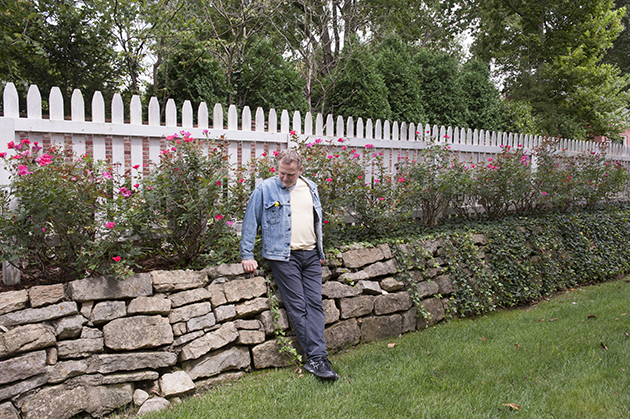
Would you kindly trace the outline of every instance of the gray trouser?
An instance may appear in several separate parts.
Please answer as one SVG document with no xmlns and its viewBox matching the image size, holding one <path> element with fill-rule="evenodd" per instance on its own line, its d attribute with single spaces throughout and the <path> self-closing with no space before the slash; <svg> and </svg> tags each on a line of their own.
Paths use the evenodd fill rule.
<svg viewBox="0 0 630 419">
<path fill-rule="evenodd" d="M 307 251 L 291 251 L 290 261 L 282 261 L 268 260 L 276 283 L 293 328 L 299 342 L 306 354 L 307 359 L 319 357 L 328 355 L 324 338 L 325 319 L 322 303 L 322 272 L 317 250 Z"/>
</svg>

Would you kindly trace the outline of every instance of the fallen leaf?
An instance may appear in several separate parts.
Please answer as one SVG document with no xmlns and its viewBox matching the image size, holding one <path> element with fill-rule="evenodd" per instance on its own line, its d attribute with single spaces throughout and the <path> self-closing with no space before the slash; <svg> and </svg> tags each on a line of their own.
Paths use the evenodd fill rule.
<svg viewBox="0 0 630 419">
<path fill-rule="evenodd" d="M 548 321 L 552 322 L 558 320 L 556 319 L 558 318 L 553 318 Z"/>
<path fill-rule="evenodd" d="M 589 315 L 588 314 L 587 319 L 593 318 L 597 318 L 597 316 L 595 315 L 591 315 L 593 314 Z"/>
<path fill-rule="evenodd" d="M 503 406 L 509 407 L 515 410 L 520 410 L 520 406 L 517 404 L 511 403 L 507 403 L 509 404 L 503 404 Z"/>
<path fill-rule="evenodd" d="M 392 348 L 396 346 L 396 343 L 388 343 L 388 348 Z"/>
<path fill-rule="evenodd" d="M 520 345 L 515 343 L 514 346 L 516 346 L 520 351 L 521 347 Z"/>
<path fill-rule="evenodd" d="M 609 350 L 607 346 L 601 341 L 600 342 L 601 347 L 607 351 Z"/>
<path fill-rule="evenodd" d="M 300 373 L 302 373 L 302 369 L 299 367 L 297 367 L 293 372 L 294 373 L 302 374 Z"/>
<path fill-rule="evenodd" d="M 539 322 L 544 322 L 545 320 L 546 319 L 542 318 L 537 321 Z"/>
<path fill-rule="evenodd" d="M 482 338 L 481 336 L 482 341 L 486 341 L 486 338 L 482 336 Z"/>
<path fill-rule="evenodd" d="M 624 337 L 626 338 L 630 337 L 629 336 L 628 332 L 624 332 Z"/>
</svg>

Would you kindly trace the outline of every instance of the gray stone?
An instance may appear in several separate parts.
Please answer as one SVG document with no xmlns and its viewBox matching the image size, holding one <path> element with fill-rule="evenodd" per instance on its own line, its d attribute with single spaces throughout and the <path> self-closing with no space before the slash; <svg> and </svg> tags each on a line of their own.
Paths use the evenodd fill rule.
<svg viewBox="0 0 630 419">
<path fill-rule="evenodd" d="M 152 278 L 153 286 L 157 292 L 171 292 L 203 287 L 208 284 L 208 278 L 205 273 L 189 270 L 181 270 L 171 271 L 157 270 L 150 273 Z"/>
<path fill-rule="evenodd" d="M 227 303 L 227 299 L 223 291 L 223 284 L 213 284 L 215 283 L 209 285 L 206 289 L 210 292 L 211 297 L 210 298 L 211 303 L 213 307 L 217 307 Z"/>
<path fill-rule="evenodd" d="M 421 301 L 420 305 L 422 309 L 417 319 L 417 329 L 420 330 L 424 329 L 429 326 L 435 324 L 443 319 L 445 315 L 445 312 L 443 304 L 441 300 L 437 298 L 429 298 Z M 422 310 L 428 314 L 428 318 L 425 318 L 422 314 Z"/>
<path fill-rule="evenodd" d="M 416 284 L 417 290 L 417 298 L 421 298 L 439 293 L 439 286 L 436 282 L 432 281 L 424 281 Z"/>
<path fill-rule="evenodd" d="M 44 388 L 29 399 L 22 405 L 22 414 L 24 419 L 39 419 L 43 418 L 58 419 L 68 419 L 84 411 L 87 406 L 88 393 L 86 388 L 82 386 L 71 388 L 61 385 Z"/>
<path fill-rule="evenodd" d="M 380 281 L 380 285 L 382 289 L 388 292 L 393 292 L 401 290 L 404 288 L 404 283 L 395 279 L 396 278 L 390 277 L 386 277 L 388 278 L 385 278 Z"/>
<path fill-rule="evenodd" d="M 342 321 L 330 327 L 325 329 L 324 336 L 326 343 L 326 347 L 330 350 L 336 350 L 351 345 L 355 345 L 360 344 L 361 332 L 356 319 L 351 319 Z"/>
<path fill-rule="evenodd" d="M 17 327 L 5 333 L 0 333 L 0 359 L 16 353 L 38 350 L 54 345 L 56 341 L 54 330 L 51 325 L 41 324 L 30 324 Z"/>
<path fill-rule="evenodd" d="M 397 269 L 396 262 L 393 258 L 385 262 L 378 262 L 365 267 L 363 270 L 368 276 L 368 278 L 374 278 L 383 276 L 388 275 L 397 274 Z"/>
<path fill-rule="evenodd" d="M 63 361 L 46 367 L 46 376 L 47 374 L 49 384 L 57 384 L 74 377 L 86 374 L 88 367 L 88 360 L 84 359 L 77 360 Z"/>
<path fill-rule="evenodd" d="M 142 381 L 153 381 L 159 379 L 159 373 L 156 371 L 145 370 L 147 371 L 143 371 L 124 373 L 112 374 L 106 375 L 102 377 L 102 384 L 108 385 Z"/>
<path fill-rule="evenodd" d="M 166 409 L 171 406 L 170 402 L 164 398 L 160 397 L 154 397 L 145 401 L 140 408 L 137 413 L 139 415 Z"/>
<path fill-rule="evenodd" d="M 81 333 L 80 338 L 85 339 L 92 339 L 103 338 L 103 333 L 101 330 L 94 328 L 87 327 L 83 327 Z"/>
<path fill-rule="evenodd" d="M 374 303 L 374 313 L 377 315 L 381 315 L 388 314 L 400 311 L 405 311 L 412 307 L 412 301 L 408 292 L 404 291 L 402 292 L 389 294 L 376 297 Z"/>
<path fill-rule="evenodd" d="M 164 317 L 158 315 L 156 316 L 137 316 L 115 319 L 103 327 L 105 346 L 113 350 L 132 350 L 158 347 L 162 345 L 167 345 L 172 343 L 174 339 L 172 329 L 168 320 Z"/>
<path fill-rule="evenodd" d="M 254 367 L 257 369 L 285 367 L 291 364 L 291 359 L 289 355 L 280 351 L 280 343 L 276 340 L 270 340 L 252 348 L 252 355 Z"/>
<path fill-rule="evenodd" d="M 451 294 L 456 291 L 455 287 L 453 286 L 453 282 L 449 275 L 440 275 L 434 279 L 439 288 L 438 292 L 443 295 Z"/>
<path fill-rule="evenodd" d="M 263 312 L 258 314 L 256 317 L 262 324 L 266 335 L 273 335 L 275 330 L 274 317 L 273 313 L 269 310 Z M 277 321 L 279 326 L 280 326 L 281 330 L 287 330 L 289 327 L 289 322 L 287 313 L 285 309 L 278 309 L 278 317 Z"/>
<path fill-rule="evenodd" d="M 352 250 L 342 253 L 342 257 L 344 265 L 348 268 L 357 268 L 379 261 L 384 259 L 384 257 L 382 249 L 377 247 L 378 248 L 365 248 Z"/>
<path fill-rule="evenodd" d="M 472 242 L 476 245 L 487 245 L 488 243 L 488 239 L 486 235 L 484 234 L 477 233 L 473 234 L 471 238 Z"/>
<path fill-rule="evenodd" d="M 160 387 L 162 396 L 166 397 L 184 394 L 195 389 L 196 386 L 188 374 L 184 371 L 176 371 L 176 372 L 164 374 L 159 380 Z"/>
<path fill-rule="evenodd" d="M 381 316 L 365 318 L 363 319 L 361 327 L 361 335 L 364 342 L 370 342 L 384 339 L 390 337 L 398 337 L 402 332 L 402 316 L 398 314 L 396 314 L 389 316 Z"/>
<path fill-rule="evenodd" d="M 26 308 L 29 299 L 27 290 L 21 290 L 17 291 L 11 291 L 0 293 L 0 315 L 19 310 Z"/>
<path fill-rule="evenodd" d="M 322 281 L 325 282 L 331 279 L 332 277 L 332 273 L 330 269 L 326 266 L 322 266 Z"/>
<path fill-rule="evenodd" d="M 174 336 L 179 336 L 183 335 L 187 333 L 187 327 L 185 322 L 179 322 L 181 323 L 176 323 L 172 325 L 173 332 Z"/>
<path fill-rule="evenodd" d="M 161 294 L 158 296 L 151 296 L 153 297 L 141 296 L 136 298 L 130 302 L 127 308 L 127 314 L 130 315 L 139 315 L 137 314 L 152 315 L 156 314 L 167 315 L 171 312 L 171 300 Z"/>
<path fill-rule="evenodd" d="M 265 332 L 256 330 L 239 330 L 238 333 L 239 336 L 237 340 L 237 344 L 246 345 L 252 345 L 259 344 L 264 342 L 266 337 Z"/>
<path fill-rule="evenodd" d="M 145 401 L 149 399 L 149 394 L 145 391 L 141 389 L 136 389 L 133 394 L 133 399 L 134 405 L 139 406 L 141 406 Z"/>
<path fill-rule="evenodd" d="M 267 286 L 264 277 L 254 277 L 254 278 L 242 280 L 235 280 L 223 284 L 223 291 L 228 302 L 233 303 L 244 300 L 250 300 L 265 295 L 267 292 Z"/>
<path fill-rule="evenodd" d="M 86 411 L 94 417 L 101 417 L 110 413 L 116 409 L 127 405 L 132 402 L 133 386 L 127 382 L 123 384 L 105 385 L 87 389 L 90 402 Z"/>
<path fill-rule="evenodd" d="M 336 305 L 334 300 L 329 299 L 325 299 L 321 302 L 323 303 L 323 307 L 325 318 L 325 324 L 330 324 L 335 322 L 339 320 L 340 316 L 340 312 Z"/>
<path fill-rule="evenodd" d="M 390 247 L 386 242 L 385 244 L 378 245 L 377 248 L 381 250 L 384 259 L 391 259 L 393 256 Z"/>
<path fill-rule="evenodd" d="M 337 279 L 337 281 L 347 283 L 353 284 L 358 282 L 362 280 L 366 280 L 370 278 L 370 277 L 367 272 L 366 272 L 362 270 L 361 271 L 353 272 L 347 272 L 340 275 Z"/>
<path fill-rule="evenodd" d="M 24 419 L 51 418 L 67 419 L 85 411 L 95 417 L 106 415 L 115 409 L 130 403 L 132 398 L 132 387 L 129 383 L 120 385 L 92 387 L 88 386 L 73 386 L 61 385 L 44 388 L 33 396 L 22 406 L 22 410 Z"/>
<path fill-rule="evenodd" d="M 66 317 L 61 318 L 52 322 L 56 335 L 59 340 L 75 338 L 80 336 L 82 331 L 83 326 L 88 320 L 80 314 L 77 315 Z"/>
<path fill-rule="evenodd" d="M 210 300 L 212 294 L 207 289 L 203 288 L 199 288 L 190 290 L 184 291 L 169 295 L 169 299 L 172 303 L 172 307 L 174 308 L 206 300 Z"/>
<path fill-rule="evenodd" d="M 129 298 L 133 298 L 141 296 L 149 296 L 153 294 L 153 289 L 150 273 L 140 273 L 123 280 L 103 277 L 85 279 L 73 281 L 68 284 L 67 293 L 71 299 L 78 302 L 102 300 L 113 300 Z"/>
<path fill-rule="evenodd" d="M 153 352 L 112 354 L 102 354 L 92 356 L 87 373 L 93 373 L 97 372 L 102 374 L 106 374 L 119 371 L 132 371 L 144 369 L 150 369 L 154 370 L 174 365 L 177 361 L 177 354 L 170 352 L 162 352 L 157 351 Z"/>
<path fill-rule="evenodd" d="M 179 336 L 173 343 L 174 348 L 175 347 L 180 346 L 192 341 L 205 334 L 203 330 L 198 330 L 193 332 Z"/>
<path fill-rule="evenodd" d="M 126 305 L 124 301 L 105 301 L 97 303 L 93 308 L 91 315 L 91 320 L 94 325 L 102 324 L 118 318 L 126 316 Z"/>
<path fill-rule="evenodd" d="M 356 289 L 363 294 L 379 295 L 384 293 L 380 286 L 378 282 L 374 281 L 360 280 L 356 285 Z"/>
<path fill-rule="evenodd" d="M 53 365 L 57 363 L 58 361 L 58 351 L 56 347 L 48 347 L 50 348 L 46 348 L 46 364 L 49 365 Z"/>
<path fill-rule="evenodd" d="M 188 332 L 192 332 L 198 330 L 202 330 L 214 326 L 216 323 L 215 315 L 212 312 L 200 317 L 195 317 L 191 319 L 187 322 L 187 328 Z"/>
<path fill-rule="evenodd" d="M 237 263 L 233 264 L 224 264 L 205 268 L 203 271 L 205 273 L 211 278 L 232 277 L 245 274 L 244 270 L 241 263 Z"/>
<path fill-rule="evenodd" d="M 401 313 L 402 319 L 402 334 L 406 333 L 411 332 L 416 330 L 417 326 L 417 307 L 413 307 L 405 312 Z"/>
<path fill-rule="evenodd" d="M 16 409 L 11 402 L 5 402 L 7 403 L 0 404 L 0 419 L 19 419 L 18 411 Z"/>
<path fill-rule="evenodd" d="M 15 383 L 0 387 L 0 400 L 5 400 L 24 393 L 28 391 L 46 384 L 47 380 L 47 377 L 45 373 L 39 375 L 21 380 Z"/>
<path fill-rule="evenodd" d="M 55 285 L 35 286 L 28 290 L 31 308 L 34 308 L 56 303 L 65 299 L 66 297 L 63 284 L 53 284 Z"/>
<path fill-rule="evenodd" d="M 357 289 L 348 285 L 346 285 L 336 281 L 329 281 L 322 285 L 322 295 L 328 298 L 333 298 L 337 299 L 357 296 L 359 293 Z"/>
<path fill-rule="evenodd" d="M 213 352 L 193 361 L 187 361 L 182 364 L 183 368 L 194 381 L 199 378 L 208 377 L 220 374 L 221 372 L 236 369 L 244 369 L 249 367 L 251 362 L 250 354 L 248 349 L 243 347 L 233 347 L 225 350 Z"/>
<path fill-rule="evenodd" d="M 80 314 L 89 319 L 91 316 L 92 309 L 94 305 L 94 301 L 89 301 L 87 302 L 83 302 L 81 305 Z"/>
<path fill-rule="evenodd" d="M 212 308 L 210 302 L 201 302 L 173 309 L 169 315 L 168 318 L 171 324 L 179 322 L 186 322 L 194 317 L 198 317 L 203 316 L 211 312 Z"/>
<path fill-rule="evenodd" d="M 374 296 L 362 295 L 356 297 L 346 298 L 339 300 L 340 310 L 340 318 L 345 319 L 359 317 L 364 316 L 371 313 L 374 307 Z"/>
<path fill-rule="evenodd" d="M 429 254 L 436 255 L 438 248 L 442 246 L 443 244 L 442 240 L 434 240 L 430 239 L 425 241 L 421 244 L 424 248 Z"/>
<path fill-rule="evenodd" d="M 73 358 L 84 358 L 96 353 L 102 352 L 104 348 L 103 339 L 101 338 L 97 338 L 95 339 L 81 339 L 61 341 L 57 342 L 58 355 L 60 359 Z"/>
<path fill-rule="evenodd" d="M 10 327 L 53 320 L 61 317 L 73 315 L 78 313 L 77 304 L 73 301 L 69 302 L 65 302 L 40 308 L 29 308 L 18 311 L 7 313 L 1 316 L 0 317 L 0 325 Z"/>
<path fill-rule="evenodd" d="M 264 297 L 261 297 L 246 301 L 235 306 L 237 316 L 241 317 L 245 317 L 252 316 L 269 309 L 270 307 L 270 303 L 269 298 Z"/>
<path fill-rule="evenodd" d="M 239 335 L 237 329 L 232 322 L 223 324 L 218 330 L 206 334 L 185 345 L 180 352 L 180 360 L 185 361 L 199 358 L 209 352 L 209 351 L 221 348 L 238 339 Z"/>
<path fill-rule="evenodd" d="M 0 362 L 0 385 L 22 380 L 33 376 L 45 373 L 46 369 L 46 350 L 42 350 L 34 352 Z"/>
<path fill-rule="evenodd" d="M 234 321 L 234 325 L 235 325 L 237 329 L 256 330 L 260 330 L 262 329 L 262 325 L 260 321 L 258 320 L 249 320 L 239 319 Z"/>
</svg>

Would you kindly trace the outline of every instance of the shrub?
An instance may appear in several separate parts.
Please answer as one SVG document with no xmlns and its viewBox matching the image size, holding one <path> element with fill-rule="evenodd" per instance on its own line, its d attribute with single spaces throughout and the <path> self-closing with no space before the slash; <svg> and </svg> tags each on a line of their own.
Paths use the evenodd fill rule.
<svg viewBox="0 0 630 419">
<path fill-rule="evenodd" d="M 19 144 L 9 143 L 9 147 L 14 153 L 10 158 L 6 154 L 2 156 L 11 173 L 11 182 L 1 210 L 0 223 L 0 233 L 5 240 L 1 252 L 2 259 L 12 262 L 18 269 L 36 272 L 47 281 L 60 276 L 68 278 L 108 274 L 127 275 L 131 273 L 130 266 L 139 253 L 129 240 L 130 214 L 135 203 L 137 186 L 131 186 L 126 174 L 120 175 L 117 168 L 103 162 L 95 161 L 89 156 L 67 156 L 61 148 L 51 148 L 44 152 L 41 146 L 23 138 Z"/>
<path fill-rule="evenodd" d="M 189 132 L 183 132 L 166 138 L 167 148 L 161 152 L 161 161 L 142 182 L 143 189 L 136 219 L 135 231 L 141 238 L 147 250 L 180 267 L 193 267 L 207 262 L 208 257 L 231 260 L 238 247 L 234 231 L 230 228 L 239 212 L 231 212 L 235 207 L 231 200 L 227 184 L 229 167 L 224 141 L 204 141 L 191 137 Z M 240 197 L 239 193 L 231 196 Z"/>
</svg>

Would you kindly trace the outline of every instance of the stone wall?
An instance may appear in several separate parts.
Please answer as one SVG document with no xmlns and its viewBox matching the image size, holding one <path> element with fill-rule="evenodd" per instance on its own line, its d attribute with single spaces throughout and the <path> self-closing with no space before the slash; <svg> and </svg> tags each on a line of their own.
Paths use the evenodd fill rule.
<svg viewBox="0 0 630 419">
<path fill-rule="evenodd" d="M 290 360 L 279 352 L 265 278 L 245 274 L 239 263 L 192 271 L 160 271 L 138 274 L 123 281 L 91 278 L 60 284 L 0 293 L 0 418 L 69 418 L 84 411 L 97 418 L 132 402 L 139 407 L 139 413 L 164 408 L 179 396 L 222 381 L 236 379 L 250 370 L 287 366 Z M 403 282 L 390 246 L 348 249 L 331 258 L 323 268 L 323 302 L 326 319 L 325 337 L 329 350 L 382 339 L 421 329 L 444 318 L 444 300 L 453 290 L 452 281 L 443 271 L 439 241 L 425 242 L 425 249 L 434 256 L 428 266 L 409 275 L 414 280 Z M 289 329 L 286 312 L 280 307 L 280 326 Z M 430 316 L 417 315 L 419 305 Z M 403 245 L 393 250 L 406 251 Z"/>
</svg>

